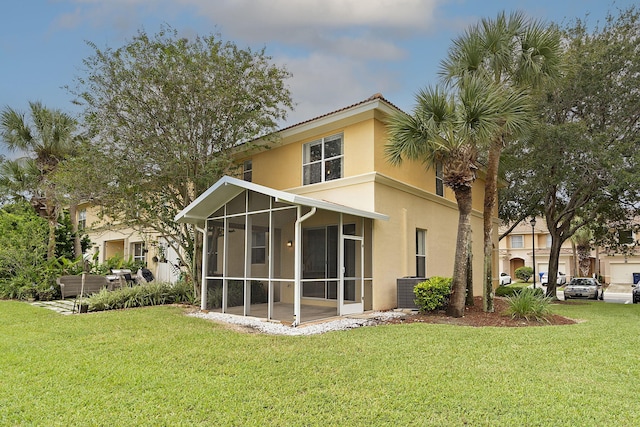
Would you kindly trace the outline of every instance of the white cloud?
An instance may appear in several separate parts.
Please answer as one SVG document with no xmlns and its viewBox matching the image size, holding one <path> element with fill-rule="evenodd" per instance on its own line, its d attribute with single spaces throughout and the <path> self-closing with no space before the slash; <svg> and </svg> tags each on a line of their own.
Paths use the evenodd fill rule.
<svg viewBox="0 0 640 427">
<path fill-rule="evenodd" d="M 210 22 L 207 33 L 220 32 L 224 39 L 236 42 L 240 46 L 267 47 L 275 62 L 286 66 L 293 76 L 289 84 L 297 106 L 295 112 L 290 115 L 288 123 L 293 123 L 315 117 L 365 99 L 377 92 L 386 93 L 394 91 L 403 84 L 403 78 L 388 71 L 409 57 L 403 43 L 434 31 L 442 23 L 436 22 L 436 7 L 447 0 L 109 0 L 68 0 L 78 8 L 71 13 L 58 19 L 59 26 L 88 25 L 95 27 L 118 28 L 120 35 L 132 34 L 147 15 L 161 16 L 182 34 L 201 33 L 202 21 Z M 192 21 L 172 22 L 169 17 L 181 15 L 197 18 Z"/>
<path fill-rule="evenodd" d="M 435 8 L 439 0 L 223 0 L 219 1 L 199 0 L 180 0 L 182 4 L 196 7 L 202 14 L 220 24 L 224 32 L 232 37 L 240 36 L 252 42 L 268 40 L 275 40 L 287 44 L 298 44 L 313 39 L 309 34 L 321 34 L 327 39 L 337 32 L 344 33 L 363 28 L 373 29 L 386 33 L 405 33 L 423 31 L 433 23 Z"/>
</svg>

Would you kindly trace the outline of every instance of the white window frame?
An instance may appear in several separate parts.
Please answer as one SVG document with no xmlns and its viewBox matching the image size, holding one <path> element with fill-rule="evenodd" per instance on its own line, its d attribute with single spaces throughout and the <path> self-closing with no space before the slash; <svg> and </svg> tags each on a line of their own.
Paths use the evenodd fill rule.
<svg viewBox="0 0 640 427">
<path fill-rule="evenodd" d="M 513 249 L 523 249 L 524 247 L 524 235 L 512 235 L 510 239 L 511 247 Z M 516 241 L 520 241 L 517 243 L 516 245 Z"/>
<path fill-rule="evenodd" d="M 622 245 L 633 246 L 635 243 L 635 235 L 632 229 L 618 229 L 617 231 L 617 235 L 618 243 Z"/>
<path fill-rule="evenodd" d="M 416 229 L 416 277 L 426 277 L 427 272 L 426 251 L 426 236 L 427 232 L 423 229 Z M 422 275 L 420 269 L 421 265 L 424 271 Z"/>
<path fill-rule="evenodd" d="M 437 161 L 435 167 L 435 177 L 436 195 L 443 197 L 444 197 L 444 187 L 443 170 L 443 166 L 442 162 Z"/>
<path fill-rule="evenodd" d="M 131 242 L 132 252 L 132 258 L 135 263 L 135 261 L 139 261 L 145 263 L 146 263 L 146 250 L 145 252 L 146 247 L 145 242 L 133 242 L 132 244 Z"/>
<path fill-rule="evenodd" d="M 303 185 L 309 185 L 337 179 L 344 177 L 344 137 L 342 133 L 329 136 L 303 144 L 302 157 L 302 181 Z M 328 143 L 335 141 L 339 139 L 340 143 L 340 154 L 329 157 L 325 154 L 325 148 Z M 340 172 L 338 176 L 327 179 L 327 166 L 330 162 L 334 162 L 338 160 L 340 161 Z M 307 173 L 306 171 L 311 169 L 315 165 L 320 165 L 320 180 L 316 181 L 311 181 L 311 173 Z M 321 149 L 320 158 L 313 160 L 310 159 L 310 152 L 311 146 L 320 145 Z"/>
<path fill-rule="evenodd" d="M 256 232 L 252 232 L 251 239 L 251 264 L 266 264 L 267 256 L 266 258 L 267 248 L 267 244 L 268 240 L 267 233 L 263 231 Z M 262 254 L 260 257 L 254 255 L 258 253 Z M 257 242 L 259 237 L 261 237 L 261 242 Z"/>
<path fill-rule="evenodd" d="M 86 209 L 82 209 L 78 211 L 78 230 L 84 230 L 86 227 L 87 212 Z"/>
<path fill-rule="evenodd" d="M 252 182 L 252 159 L 250 159 L 243 162 L 243 180 L 248 182 Z"/>
</svg>

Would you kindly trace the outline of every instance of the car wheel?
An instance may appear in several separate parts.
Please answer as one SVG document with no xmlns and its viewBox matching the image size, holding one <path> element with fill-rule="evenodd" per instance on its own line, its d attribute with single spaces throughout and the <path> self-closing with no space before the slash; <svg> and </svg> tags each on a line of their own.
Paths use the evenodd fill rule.
<svg viewBox="0 0 640 427">
<path fill-rule="evenodd" d="M 565 301 L 570 299 L 570 297 L 566 295 L 564 297 Z"/>
</svg>

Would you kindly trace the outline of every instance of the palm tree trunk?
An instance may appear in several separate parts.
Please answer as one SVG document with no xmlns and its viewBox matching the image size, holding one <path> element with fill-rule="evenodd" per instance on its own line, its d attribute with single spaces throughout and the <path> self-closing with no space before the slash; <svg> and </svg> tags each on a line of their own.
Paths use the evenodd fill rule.
<svg viewBox="0 0 640 427">
<path fill-rule="evenodd" d="M 450 301 L 447 310 L 447 315 L 453 317 L 463 317 L 465 308 L 465 296 L 467 284 L 468 262 L 467 252 L 469 247 L 471 232 L 470 216 L 471 212 L 471 204 L 472 200 L 470 187 L 461 186 L 454 189 L 459 212 L 459 218 L 457 236 L 456 250 L 454 262 L 454 268 Z"/>
<path fill-rule="evenodd" d="M 492 237 L 493 233 L 493 212 L 495 208 L 496 200 L 498 171 L 501 152 L 502 150 L 502 136 L 492 142 L 489 151 L 487 168 L 485 181 L 484 202 L 483 219 L 484 241 L 484 273 L 483 296 L 483 310 L 486 312 L 494 312 L 494 290 L 492 274 L 493 250 L 494 249 Z"/>
<path fill-rule="evenodd" d="M 467 253 L 467 268 L 466 291 L 466 299 L 465 306 L 474 306 L 473 278 L 472 247 L 472 241 L 471 236 L 469 239 Z"/>
</svg>

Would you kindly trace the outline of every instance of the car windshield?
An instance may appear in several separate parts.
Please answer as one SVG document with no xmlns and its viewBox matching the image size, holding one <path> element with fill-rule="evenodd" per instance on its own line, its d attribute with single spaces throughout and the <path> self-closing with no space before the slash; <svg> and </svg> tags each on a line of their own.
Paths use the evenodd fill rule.
<svg viewBox="0 0 640 427">
<path fill-rule="evenodd" d="M 593 286 L 596 284 L 590 279 L 574 279 L 572 284 L 574 285 L 589 286 Z"/>
</svg>

